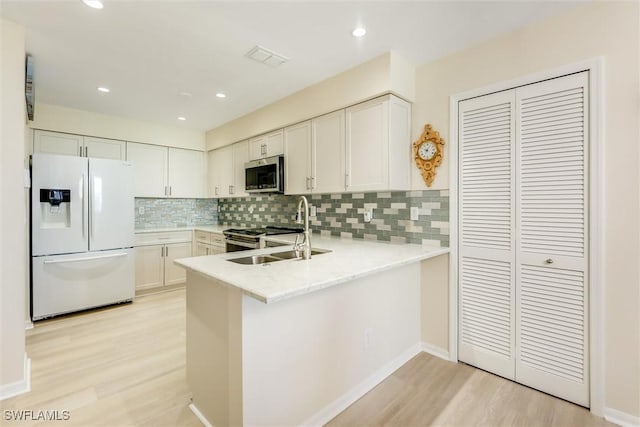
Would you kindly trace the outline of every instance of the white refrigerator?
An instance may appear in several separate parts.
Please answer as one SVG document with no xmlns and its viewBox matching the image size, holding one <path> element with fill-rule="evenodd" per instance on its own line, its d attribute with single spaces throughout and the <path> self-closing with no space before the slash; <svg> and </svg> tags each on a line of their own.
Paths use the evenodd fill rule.
<svg viewBox="0 0 640 427">
<path fill-rule="evenodd" d="M 61 314 L 132 300 L 135 294 L 135 279 L 133 242 L 134 238 L 134 205 L 132 164 L 124 161 L 45 154 L 36 153 L 32 157 L 31 236 L 32 272 L 32 319 L 37 320 Z"/>
</svg>

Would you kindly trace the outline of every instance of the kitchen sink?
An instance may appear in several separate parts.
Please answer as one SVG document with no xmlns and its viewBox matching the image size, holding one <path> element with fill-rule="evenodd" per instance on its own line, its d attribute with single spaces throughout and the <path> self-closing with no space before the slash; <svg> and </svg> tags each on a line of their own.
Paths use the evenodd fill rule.
<svg viewBox="0 0 640 427">
<path fill-rule="evenodd" d="M 283 260 L 280 258 L 276 258 L 271 256 L 265 255 L 256 255 L 252 256 L 231 259 L 227 260 L 229 261 L 240 264 L 248 265 L 263 264 L 271 262 L 279 261 Z"/>
<path fill-rule="evenodd" d="M 227 261 L 245 265 L 251 265 L 264 264 L 279 261 L 294 259 L 301 259 L 301 255 L 296 255 L 296 252 L 292 250 L 280 252 L 264 255 L 256 255 L 244 257 L 229 259 Z M 318 255 L 331 252 L 330 250 L 318 249 L 311 249 L 311 255 Z"/>
<path fill-rule="evenodd" d="M 279 252 L 270 254 L 270 256 L 275 257 L 282 259 L 291 259 L 300 258 L 301 256 L 301 251 L 296 254 L 296 252 L 292 250 L 288 250 L 290 251 Z M 311 255 L 317 255 L 326 253 L 331 252 L 330 250 L 316 249 L 311 249 Z"/>
</svg>

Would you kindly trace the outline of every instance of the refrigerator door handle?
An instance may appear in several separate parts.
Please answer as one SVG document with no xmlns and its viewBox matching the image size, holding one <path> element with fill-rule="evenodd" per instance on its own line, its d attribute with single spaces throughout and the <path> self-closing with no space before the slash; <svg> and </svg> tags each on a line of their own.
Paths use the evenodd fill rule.
<svg viewBox="0 0 640 427">
<path fill-rule="evenodd" d="M 89 198 L 90 208 L 91 209 L 90 213 L 91 217 L 89 227 L 90 225 L 90 238 L 93 239 L 94 237 L 95 212 L 94 205 L 96 197 L 95 190 L 95 176 L 91 175 L 90 178 L 90 184 L 91 186 L 90 191 L 91 197 Z"/>
<path fill-rule="evenodd" d="M 102 256 L 98 256 L 79 258 L 62 259 L 56 260 L 45 260 L 43 264 L 56 264 L 65 263 L 78 262 L 94 260 L 113 258 L 127 256 L 127 253 L 118 253 L 114 254 L 106 255 Z"/>
<path fill-rule="evenodd" d="M 86 238 L 86 218 L 84 206 L 83 205 L 82 211 L 81 209 L 82 215 L 81 214 L 82 227 L 82 234 L 83 238 Z M 83 173 L 82 176 L 80 183 L 80 189 L 81 199 L 83 198 L 85 182 L 85 176 Z"/>
</svg>

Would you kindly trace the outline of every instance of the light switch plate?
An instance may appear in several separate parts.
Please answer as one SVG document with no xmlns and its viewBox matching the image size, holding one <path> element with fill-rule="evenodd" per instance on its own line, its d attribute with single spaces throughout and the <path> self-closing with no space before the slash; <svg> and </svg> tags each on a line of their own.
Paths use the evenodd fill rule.
<svg viewBox="0 0 640 427">
<path fill-rule="evenodd" d="M 24 173 L 23 177 L 24 183 L 24 188 L 31 188 L 31 180 L 30 173 L 29 169 L 24 169 Z"/>
<path fill-rule="evenodd" d="M 415 221 L 418 220 L 419 220 L 419 208 L 417 207 L 411 207 L 410 210 L 410 219 Z"/>
<path fill-rule="evenodd" d="M 364 222 L 369 222 L 372 220 L 373 216 L 373 209 L 365 209 L 364 213 L 363 214 L 363 218 Z"/>
<path fill-rule="evenodd" d="M 316 206 L 312 205 L 309 207 L 310 211 L 309 216 L 312 217 L 316 217 L 317 215 L 317 210 Z"/>
<path fill-rule="evenodd" d="M 145 212 L 145 210 L 143 206 L 140 206 L 138 209 L 138 214 L 143 215 Z"/>
</svg>

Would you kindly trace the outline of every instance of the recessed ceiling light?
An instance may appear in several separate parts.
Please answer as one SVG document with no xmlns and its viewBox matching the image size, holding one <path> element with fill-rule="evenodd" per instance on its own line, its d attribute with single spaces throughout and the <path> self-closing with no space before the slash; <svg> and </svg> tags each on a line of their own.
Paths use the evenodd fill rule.
<svg viewBox="0 0 640 427">
<path fill-rule="evenodd" d="M 177 118 L 178 120 L 182 121 L 186 121 L 186 118 L 181 116 Z"/>
<path fill-rule="evenodd" d="M 88 6 L 89 7 L 96 9 L 103 9 L 103 3 L 99 0 L 82 0 L 84 4 Z"/>
<path fill-rule="evenodd" d="M 225 93 L 219 92 L 218 94 L 217 92 L 215 96 L 218 98 L 226 98 L 226 94 Z"/>
<path fill-rule="evenodd" d="M 366 29 L 362 27 L 357 27 L 359 28 L 355 28 L 352 32 L 352 35 L 355 37 L 361 37 L 365 35 L 366 33 Z"/>
<path fill-rule="evenodd" d="M 192 97 L 193 95 L 193 94 L 189 92 L 184 91 L 179 93 L 181 94 L 179 95 L 186 97 Z"/>
<path fill-rule="evenodd" d="M 105 87 L 98 87 L 97 90 L 104 93 L 109 93 L 110 91 L 111 90 Z"/>
</svg>

